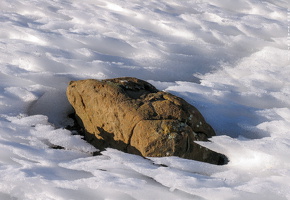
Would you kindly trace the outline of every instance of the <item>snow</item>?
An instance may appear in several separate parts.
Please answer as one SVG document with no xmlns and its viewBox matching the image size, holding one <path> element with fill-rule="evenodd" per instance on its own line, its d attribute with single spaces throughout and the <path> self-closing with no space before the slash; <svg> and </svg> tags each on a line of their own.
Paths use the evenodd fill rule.
<svg viewBox="0 0 290 200">
<path fill-rule="evenodd" d="M 113 0 L 88 0 L 84 1 L 72 0 L 1 0 L 0 5 L 0 190 L 0 199 L 38 200 L 85 199 L 179 199 L 222 200 L 243 199 L 290 200 L 290 160 L 289 156 L 290 142 L 290 97 L 289 4 L 286 0 L 238 0 L 234 2 L 227 0 L 170 1 L 160 0 L 143 1 Z M 90 78 L 100 79 L 130 76 L 147 80 L 158 88 L 182 97 L 198 108 L 218 134 L 208 142 L 199 142 L 204 146 L 227 155 L 230 161 L 228 165 L 218 166 L 175 157 L 153 158 L 145 158 L 128 154 L 109 148 L 99 156 L 91 156 L 97 150 L 87 143 L 78 135 L 63 128 L 72 123 L 66 116 L 73 111 L 65 96 L 65 91 L 69 81 Z"/>
</svg>

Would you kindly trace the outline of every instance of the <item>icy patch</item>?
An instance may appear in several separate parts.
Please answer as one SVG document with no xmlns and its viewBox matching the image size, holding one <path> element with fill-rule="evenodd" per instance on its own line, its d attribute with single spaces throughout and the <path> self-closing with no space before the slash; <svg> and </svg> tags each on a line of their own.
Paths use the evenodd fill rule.
<svg viewBox="0 0 290 200">
<path fill-rule="evenodd" d="M 8 120 L 15 124 L 22 125 L 22 126 L 35 127 L 37 125 L 48 125 L 48 117 L 43 115 L 26 116 L 23 114 L 16 117 L 7 117 Z"/>
<path fill-rule="evenodd" d="M 92 146 L 83 140 L 80 135 L 74 135 L 69 131 L 65 129 L 55 129 L 48 121 L 48 117 L 41 115 L 37 115 L 29 116 L 21 115 L 17 117 L 6 117 L 11 123 L 19 126 L 24 128 L 29 130 L 29 136 L 28 140 L 33 146 L 38 145 L 45 147 L 45 146 L 52 147 L 58 146 L 67 150 L 72 150 L 89 153 L 92 153 L 97 150 Z"/>
</svg>

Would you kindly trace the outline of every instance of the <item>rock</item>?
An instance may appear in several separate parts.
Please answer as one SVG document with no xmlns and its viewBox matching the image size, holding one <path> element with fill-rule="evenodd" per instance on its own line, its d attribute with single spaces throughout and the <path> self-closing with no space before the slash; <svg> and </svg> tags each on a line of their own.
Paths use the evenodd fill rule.
<svg viewBox="0 0 290 200">
<path fill-rule="evenodd" d="M 205 120 L 198 110 L 183 99 L 166 92 L 160 91 L 150 84 L 144 81 L 134 78 L 117 78 L 99 81 L 90 79 L 89 80 L 71 81 L 67 89 L 67 96 L 69 101 L 74 108 L 77 116 L 80 122 L 85 129 L 85 139 L 97 148 L 101 150 L 108 147 L 114 148 L 122 151 L 147 157 L 174 156 L 206 162 L 214 164 L 224 164 L 228 161 L 225 156 L 201 146 L 193 141 L 207 141 L 209 137 L 214 136 L 215 132 L 212 128 Z"/>
</svg>

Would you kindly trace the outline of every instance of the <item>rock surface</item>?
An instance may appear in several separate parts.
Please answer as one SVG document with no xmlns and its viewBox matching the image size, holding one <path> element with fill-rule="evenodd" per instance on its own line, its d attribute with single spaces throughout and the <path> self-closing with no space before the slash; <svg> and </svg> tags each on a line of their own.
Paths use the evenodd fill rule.
<svg viewBox="0 0 290 200">
<path fill-rule="evenodd" d="M 141 155 L 147 157 L 174 156 L 206 162 L 214 164 L 225 164 L 227 159 L 224 155 L 217 153 L 199 145 L 193 141 L 207 141 L 208 138 L 215 135 L 214 131 L 210 125 L 208 125 L 203 117 L 197 109 L 182 99 L 169 93 L 159 91 L 152 85 L 144 81 L 134 78 L 123 78 L 109 79 L 100 81 L 90 79 L 70 82 L 67 91 L 67 96 L 69 101 L 74 108 L 77 116 L 82 125 L 85 129 L 85 139 L 100 150 L 109 147 L 121 150 L 125 152 Z"/>
</svg>

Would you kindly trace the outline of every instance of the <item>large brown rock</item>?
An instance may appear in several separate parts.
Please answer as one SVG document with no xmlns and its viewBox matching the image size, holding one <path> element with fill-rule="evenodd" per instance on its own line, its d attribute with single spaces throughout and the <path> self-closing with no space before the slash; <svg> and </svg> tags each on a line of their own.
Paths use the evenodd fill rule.
<svg viewBox="0 0 290 200">
<path fill-rule="evenodd" d="M 217 164 L 223 164 L 227 161 L 225 156 L 201 146 L 193 141 L 207 141 L 207 138 L 215 135 L 214 131 L 210 125 L 208 125 L 203 117 L 197 109 L 182 99 L 169 93 L 159 91 L 152 85 L 144 81 L 134 78 L 118 78 L 99 81 L 90 79 L 70 82 L 67 91 L 67 96 L 69 101 L 74 108 L 86 131 L 85 138 L 96 147 L 102 150 L 107 147 L 115 148 L 123 151 L 148 157 L 165 156 L 177 156 L 185 158 Z"/>
</svg>

